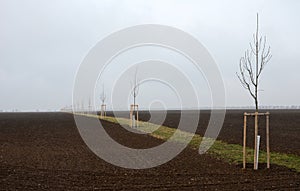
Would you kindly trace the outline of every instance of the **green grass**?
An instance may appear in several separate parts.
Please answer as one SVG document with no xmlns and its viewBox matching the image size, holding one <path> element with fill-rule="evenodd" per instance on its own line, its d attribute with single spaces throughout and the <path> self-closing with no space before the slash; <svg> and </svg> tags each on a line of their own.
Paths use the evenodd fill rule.
<svg viewBox="0 0 300 191">
<path fill-rule="evenodd" d="M 187 139 L 192 138 L 188 145 L 194 149 L 199 149 L 200 144 L 203 138 L 199 135 L 186 132 L 178 130 L 176 134 L 174 134 L 176 129 L 164 126 L 157 125 L 152 123 L 139 121 L 139 126 L 137 129 L 141 131 L 149 134 L 149 135 L 159 139 L 172 141 L 186 143 L 188 142 Z M 208 151 L 208 152 L 216 157 L 221 159 L 229 163 L 238 164 L 242 163 L 243 154 L 242 151 L 243 147 L 238 144 L 231 144 L 218 140 L 217 139 Z M 291 154 L 280 153 L 274 152 L 270 152 L 271 158 L 270 163 L 287 167 L 295 170 L 300 172 L 300 156 Z M 123 118 L 106 117 L 102 120 L 129 126 L 131 120 Z M 247 147 L 247 163 L 253 163 L 253 156 L 254 150 Z M 266 163 L 266 156 L 267 156 L 265 151 L 260 151 L 259 158 L 259 163 Z M 97 117 L 99 116 L 93 115 L 86 115 L 92 117 Z"/>
</svg>

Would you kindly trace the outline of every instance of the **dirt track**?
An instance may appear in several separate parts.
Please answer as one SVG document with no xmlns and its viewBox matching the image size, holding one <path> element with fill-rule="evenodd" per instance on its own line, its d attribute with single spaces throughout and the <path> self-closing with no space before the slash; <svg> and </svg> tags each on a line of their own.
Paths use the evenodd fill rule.
<svg viewBox="0 0 300 191">
<path fill-rule="evenodd" d="M 86 147 L 78 133 L 71 114 L 61 113 L 0 113 L 0 190 L 14 190 L 18 189 L 25 190 L 106 190 L 116 189 L 139 190 L 216 190 L 233 190 L 252 189 L 264 190 L 268 189 L 289 190 L 297 190 L 300 185 L 300 174 L 288 169 L 273 165 L 272 169 L 255 171 L 251 170 L 243 171 L 240 166 L 231 165 L 215 159 L 208 155 L 200 155 L 195 151 L 187 148 L 183 152 L 170 162 L 155 168 L 143 170 L 134 170 L 119 168 L 107 163 L 96 156 Z M 145 135 L 137 135 L 128 132 L 114 124 L 103 122 L 104 127 L 111 136 L 122 144 L 131 145 L 138 145 L 143 148 L 159 145 L 161 141 Z"/>
</svg>

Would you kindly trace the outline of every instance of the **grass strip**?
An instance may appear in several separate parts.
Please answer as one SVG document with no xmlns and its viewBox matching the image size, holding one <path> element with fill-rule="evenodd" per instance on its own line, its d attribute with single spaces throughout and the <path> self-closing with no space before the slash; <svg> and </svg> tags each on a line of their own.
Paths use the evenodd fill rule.
<svg viewBox="0 0 300 191">
<path fill-rule="evenodd" d="M 192 140 L 187 144 L 194 149 L 199 149 L 200 144 L 203 138 L 199 135 L 177 130 L 175 137 L 171 137 L 175 134 L 176 129 L 147 122 L 139 121 L 139 126 L 137 130 L 147 133 L 151 136 L 159 139 L 172 141 L 186 143 L 188 137 L 192 137 Z M 232 164 L 238 164 L 242 163 L 243 153 L 242 154 L 243 147 L 238 144 L 230 144 L 220 140 L 216 140 L 212 146 L 208 151 L 208 153 L 213 155 L 220 159 Z M 270 163 L 287 167 L 287 168 L 294 169 L 298 172 L 300 172 L 300 156 L 291 154 L 280 153 L 274 152 L 270 152 L 271 158 Z M 130 124 L 130 119 L 122 118 L 108 117 L 101 119 L 117 124 L 129 126 Z M 254 149 L 247 147 L 247 163 L 253 163 L 253 157 Z M 259 158 L 259 163 L 265 163 L 267 155 L 265 151 L 260 151 Z M 100 118 L 96 115 L 87 114 L 83 114 L 86 116 Z"/>
</svg>

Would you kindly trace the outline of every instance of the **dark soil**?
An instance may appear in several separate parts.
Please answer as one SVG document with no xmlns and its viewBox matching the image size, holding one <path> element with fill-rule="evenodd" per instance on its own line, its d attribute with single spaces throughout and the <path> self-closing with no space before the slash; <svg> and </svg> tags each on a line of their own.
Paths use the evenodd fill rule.
<svg viewBox="0 0 300 191">
<path fill-rule="evenodd" d="M 300 155 L 300 110 L 270 110 L 270 147 L 271 151 L 276 152 L 288 153 L 293 154 Z M 243 141 L 243 113 L 246 111 L 240 110 L 227 110 L 224 123 L 218 138 L 218 139 L 230 143 L 238 144 L 242 145 Z M 206 130 L 209 121 L 210 115 L 210 111 L 206 110 L 202 111 L 201 110 L 199 124 L 196 133 L 203 136 Z M 177 128 L 181 116 L 180 111 L 168 111 L 167 116 L 163 124 L 170 127 Z M 254 143 L 254 117 L 248 117 L 247 130 L 247 146 L 253 147 Z M 265 149 L 265 124 L 265 117 L 261 116 L 259 119 L 259 133 L 261 136 L 261 149 Z M 151 118 L 149 112 L 140 112 L 139 116 L 141 120 L 147 121 Z"/>
<path fill-rule="evenodd" d="M 214 158 L 207 154 L 199 155 L 197 151 L 188 148 L 170 162 L 154 168 L 142 170 L 136 170 L 126 169 L 114 166 L 100 159 L 89 150 L 82 140 L 78 132 L 72 115 L 65 113 L 0 113 L 0 190 L 297 190 L 300 186 L 300 174 L 292 170 L 282 167 L 273 165 L 269 170 L 263 168 L 256 171 L 250 169 L 242 170 L 240 165 L 232 165 Z M 130 146 L 137 145 L 141 148 L 151 147 L 163 143 L 159 140 L 145 135 L 139 135 L 127 132 L 118 125 L 102 121 L 104 128 L 114 139 L 123 144 Z M 272 136 L 277 135 L 273 132 Z"/>
</svg>

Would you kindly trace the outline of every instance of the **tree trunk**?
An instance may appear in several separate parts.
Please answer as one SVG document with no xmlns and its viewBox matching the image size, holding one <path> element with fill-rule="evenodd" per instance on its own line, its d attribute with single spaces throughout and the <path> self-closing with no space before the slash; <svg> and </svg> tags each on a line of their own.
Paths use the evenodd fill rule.
<svg viewBox="0 0 300 191">
<path fill-rule="evenodd" d="M 256 37 L 256 80 L 255 84 L 256 82 L 255 89 L 255 100 L 256 112 L 258 112 L 258 77 L 259 61 L 259 47 L 258 32 L 258 13 L 257 16 L 257 22 Z"/>
</svg>

